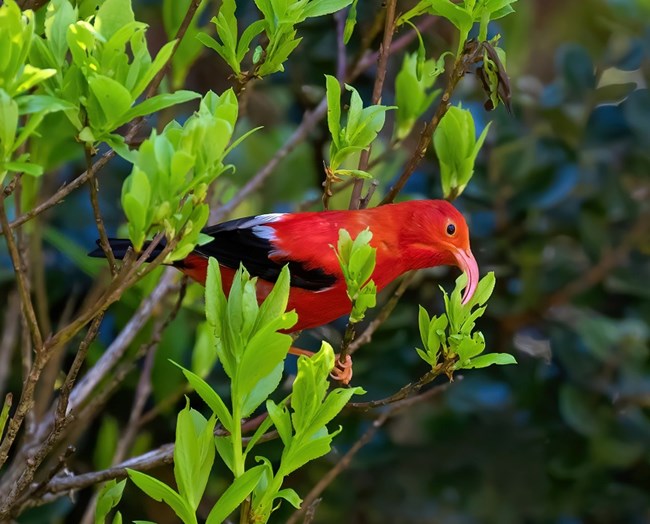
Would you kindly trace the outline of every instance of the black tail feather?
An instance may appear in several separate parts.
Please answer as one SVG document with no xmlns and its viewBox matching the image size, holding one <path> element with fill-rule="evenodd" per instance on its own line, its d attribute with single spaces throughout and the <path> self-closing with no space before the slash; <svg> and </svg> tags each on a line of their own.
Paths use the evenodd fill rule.
<svg viewBox="0 0 650 524">
<path fill-rule="evenodd" d="M 116 259 L 123 259 L 126 255 L 129 249 L 132 248 L 132 243 L 126 239 L 109 238 L 108 241 Z M 89 257 L 100 258 L 105 258 L 105 254 L 101 247 L 100 240 L 95 241 L 98 247 L 87 254 Z M 147 261 L 151 262 L 161 253 L 165 246 L 164 241 L 156 246 L 153 250 Z M 144 250 L 149 246 L 150 242 L 145 242 L 142 249 Z"/>
</svg>

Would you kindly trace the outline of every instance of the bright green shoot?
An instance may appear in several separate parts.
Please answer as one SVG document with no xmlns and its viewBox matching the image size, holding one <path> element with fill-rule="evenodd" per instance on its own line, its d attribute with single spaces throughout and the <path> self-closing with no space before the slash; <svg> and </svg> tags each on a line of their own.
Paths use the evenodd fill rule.
<svg viewBox="0 0 650 524">
<path fill-rule="evenodd" d="M 455 370 L 487 367 L 494 364 L 503 365 L 516 363 L 515 358 L 509 354 L 500 353 L 482 354 L 485 349 L 485 341 L 482 333 L 474 330 L 476 320 L 484 314 L 486 308 L 485 304 L 493 292 L 495 284 L 495 275 L 491 272 L 480 280 L 475 293 L 471 300 L 464 306 L 461 302 L 461 291 L 465 287 L 467 278 L 464 273 L 457 279 L 454 291 L 449 295 L 441 288 L 444 295 L 445 311 L 443 315 L 430 317 L 421 305 L 419 311 L 419 328 L 424 349 L 416 349 L 421 358 L 431 365 L 433 369 L 440 369 L 451 375 Z"/>
</svg>

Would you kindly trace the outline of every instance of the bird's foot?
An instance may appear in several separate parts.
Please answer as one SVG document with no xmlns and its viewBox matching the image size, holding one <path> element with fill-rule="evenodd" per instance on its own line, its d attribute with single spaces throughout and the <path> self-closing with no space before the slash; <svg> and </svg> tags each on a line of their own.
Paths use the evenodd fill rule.
<svg viewBox="0 0 650 524">
<path fill-rule="evenodd" d="M 330 374 L 331 378 L 345 385 L 349 384 L 352 378 L 353 374 L 352 363 L 352 359 L 350 355 L 346 355 L 344 361 L 342 362 L 338 353 L 335 357 L 335 364 L 334 368 Z"/>
<path fill-rule="evenodd" d="M 330 374 L 331 378 L 345 385 L 349 384 L 353 376 L 352 363 L 352 359 L 350 355 L 346 355 L 345 359 L 342 363 L 340 360 L 340 355 L 336 354 L 335 357 L 335 366 Z M 289 348 L 289 353 L 296 355 L 304 355 L 311 358 L 314 354 L 313 352 L 292 346 Z"/>
</svg>

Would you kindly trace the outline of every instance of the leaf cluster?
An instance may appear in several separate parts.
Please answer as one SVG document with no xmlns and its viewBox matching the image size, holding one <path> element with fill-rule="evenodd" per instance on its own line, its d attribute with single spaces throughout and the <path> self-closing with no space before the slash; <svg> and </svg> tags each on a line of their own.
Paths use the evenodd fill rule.
<svg viewBox="0 0 650 524">
<path fill-rule="evenodd" d="M 45 115 L 50 112 L 59 111 L 69 106 L 61 101 L 47 97 L 28 94 L 31 89 L 56 74 L 56 69 L 37 67 L 28 62 L 29 51 L 37 37 L 34 32 L 35 24 L 33 11 L 28 10 L 23 13 L 13 0 L 9 0 L 0 7 L 0 46 L 2 58 L 0 60 L 0 184 L 8 172 L 23 172 L 33 176 L 40 176 L 44 170 L 41 165 L 29 162 L 29 153 L 16 153 L 29 137 L 34 134 Z"/>
<path fill-rule="evenodd" d="M 376 262 L 376 249 L 369 244 L 372 237 L 371 231 L 367 228 L 359 233 L 354 241 L 346 229 L 339 230 L 339 239 L 335 250 L 346 282 L 347 293 L 353 305 L 350 315 L 350 323 L 354 324 L 363 320 L 366 310 L 375 306 L 377 289 L 375 283 L 371 278 Z"/>
<path fill-rule="evenodd" d="M 327 116 L 328 126 L 332 139 L 329 153 L 330 163 L 327 169 L 328 173 L 333 176 L 344 175 L 363 178 L 371 177 L 367 172 L 357 169 L 346 169 L 340 167 L 348 157 L 368 148 L 384 125 L 386 112 L 394 107 L 379 105 L 371 105 L 364 108 L 361 98 L 357 90 L 346 84 L 345 87 L 351 94 L 345 127 L 341 122 L 341 88 L 338 80 L 330 75 L 326 75 L 326 83 L 328 109 Z"/>
<path fill-rule="evenodd" d="M 169 505 L 184 523 L 196 523 L 196 513 L 217 455 L 234 476 L 233 482 L 213 506 L 206 521 L 210 524 L 222 523 L 247 497 L 251 496 L 250 517 L 254 522 L 266 522 L 281 498 L 298 508 L 302 500 L 293 489 L 282 488 L 285 477 L 305 464 L 329 452 L 332 439 L 337 432 L 330 433 L 326 425 L 341 411 L 352 395 L 362 393 L 360 388 L 338 389 L 328 393 L 328 376 L 334 364 L 334 352 L 326 342 L 313 358 L 300 357 L 292 394 L 277 404 L 268 398 L 278 388 L 291 339 L 290 335 L 279 332 L 291 327 L 297 320 L 295 312 L 286 312 L 290 283 L 288 267 L 283 269 L 277 283 L 260 306 L 256 297 L 256 281 L 242 267 L 234 276 L 228 297 L 224 293 L 219 266 L 215 259 L 210 259 L 206 284 L 206 313 L 209 337 L 220 362 L 230 379 L 230 405 L 200 376 L 180 366 L 187 380 L 213 412 L 209 420 L 188 405 L 178 416 L 174 456 L 174 474 L 178 491 L 143 473 L 129 470 L 130 478 L 150 496 Z M 274 426 L 285 447 L 277 470 L 266 457 L 256 456 L 257 465 L 247 468 L 247 459 L 262 437 Z M 265 402 L 269 417 L 261 423 L 244 448 L 241 426 L 241 419 L 249 416 Z M 228 434 L 214 437 L 215 424 L 217 420 Z"/>
<path fill-rule="evenodd" d="M 263 77 L 279 71 L 284 71 L 284 63 L 300 43 L 303 38 L 297 37 L 297 26 L 308 19 L 333 13 L 350 5 L 353 0 L 300 0 L 296 1 L 282 0 L 255 0 L 256 5 L 262 15 L 262 19 L 253 22 L 239 34 L 238 21 L 235 14 L 236 6 L 235 0 L 224 0 L 216 17 L 212 19 L 217 35 L 216 39 L 205 33 L 200 33 L 197 37 L 206 46 L 217 52 L 241 81 L 248 75 L 256 77 Z M 256 45 L 252 58 L 252 72 L 244 71 L 241 64 L 250 50 L 253 40 L 263 33 L 265 45 Z M 351 26 L 347 32 L 353 31 Z"/>
<path fill-rule="evenodd" d="M 437 60 L 424 60 L 424 56 L 419 53 L 405 53 L 401 69 L 396 76 L 395 85 L 396 123 L 394 135 L 398 140 L 402 140 L 408 135 L 420 117 L 426 112 L 440 92 L 440 89 L 431 89 L 439 76 L 444 70 L 445 53 Z"/>
<path fill-rule="evenodd" d="M 209 184 L 226 170 L 223 159 L 238 142 L 229 146 L 238 114 L 238 102 L 232 90 L 228 90 L 220 96 L 209 91 L 202 100 L 198 111 L 188 118 L 183 125 L 173 121 L 159 134 L 154 130 L 149 138 L 142 143 L 137 153 L 129 154 L 133 167 L 122 188 L 122 205 L 129 222 L 129 236 L 137 251 L 142 248 L 145 238 L 156 228 L 162 228 L 169 240 L 182 230 L 183 234 L 169 260 L 183 259 L 190 252 L 199 240 L 199 235 L 209 216 L 208 206 L 204 202 Z"/>
<path fill-rule="evenodd" d="M 79 9 L 68 0 L 53 0 L 48 6 L 45 21 L 45 34 L 35 38 L 29 57 L 35 65 L 54 69 L 57 73 L 43 82 L 42 89 L 48 95 L 64 101 L 68 106 L 63 112 L 76 130 L 80 141 L 92 146 L 101 141 L 106 141 L 121 153 L 125 153 L 121 138 L 113 132 L 133 119 L 197 97 L 198 94 L 188 91 L 157 95 L 137 103 L 147 87 L 171 56 L 175 41 L 167 42 L 153 59 L 147 49 L 146 24 L 135 20 L 130 0 L 106 0 L 99 8 L 94 16 L 87 20 L 79 20 Z"/>
<path fill-rule="evenodd" d="M 491 272 L 481 279 L 471 300 L 467 304 L 462 304 L 461 293 L 467 282 L 467 277 L 464 273 L 457 279 L 454 291 L 449 296 L 442 287 L 446 312 L 442 315 L 430 317 L 426 310 L 420 305 L 418 321 L 421 339 L 424 349 L 416 349 L 419 356 L 434 368 L 451 361 L 453 370 L 480 368 L 496 364 L 502 365 L 517 363 L 512 355 L 503 353 L 482 354 L 485 349 L 485 340 L 482 333 L 474 330 L 476 320 L 482 316 L 486 309 L 485 305 L 494 290 L 495 282 L 495 275 Z"/>
<path fill-rule="evenodd" d="M 398 24 L 405 23 L 415 16 L 427 13 L 443 17 L 450 21 L 458 30 L 460 35 L 457 56 L 461 55 L 464 45 L 468 38 L 469 34 L 475 23 L 479 22 L 479 41 L 486 41 L 488 24 L 492 20 L 496 20 L 514 12 L 512 4 L 518 0 L 463 0 L 456 2 L 449 0 L 422 0 L 398 19 Z"/>
</svg>

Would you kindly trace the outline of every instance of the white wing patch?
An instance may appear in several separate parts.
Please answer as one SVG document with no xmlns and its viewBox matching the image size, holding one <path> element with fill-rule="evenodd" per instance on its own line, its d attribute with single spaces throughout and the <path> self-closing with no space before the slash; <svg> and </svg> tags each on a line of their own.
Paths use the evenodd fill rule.
<svg viewBox="0 0 650 524">
<path fill-rule="evenodd" d="M 250 228 L 271 222 L 275 222 L 287 214 L 285 213 L 269 213 L 255 216 L 239 225 L 240 229 Z"/>
<path fill-rule="evenodd" d="M 241 224 L 238 229 L 250 229 L 256 237 L 272 242 L 276 240 L 276 236 L 275 229 L 272 227 L 264 225 L 270 223 L 280 220 L 286 213 L 270 213 L 268 214 L 258 215 Z M 277 250 L 273 250 L 269 255 L 277 255 L 282 253 Z"/>
</svg>

